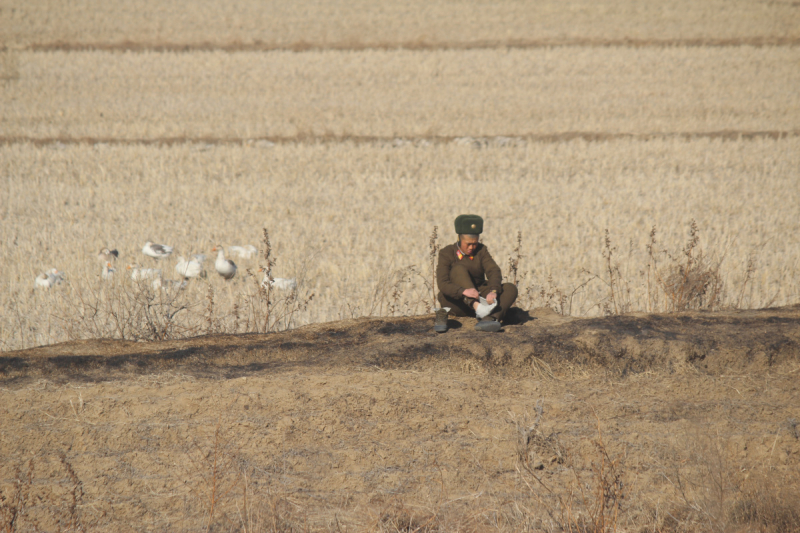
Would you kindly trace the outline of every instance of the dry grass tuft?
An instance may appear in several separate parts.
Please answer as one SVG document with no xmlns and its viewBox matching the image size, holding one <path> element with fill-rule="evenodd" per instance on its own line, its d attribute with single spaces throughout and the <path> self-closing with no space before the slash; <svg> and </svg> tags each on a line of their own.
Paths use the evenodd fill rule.
<svg viewBox="0 0 800 533">
<path fill-rule="evenodd" d="M 660 253 L 668 258 L 671 264 L 659 267 L 658 252 L 656 252 L 655 225 L 650 234 L 650 241 L 647 246 L 650 261 L 648 265 L 648 277 L 651 270 L 669 304 L 668 311 L 676 312 L 697 309 L 715 310 L 721 304 L 724 287 L 720 270 L 724 257 L 714 261 L 710 260 L 699 247 L 699 229 L 697 223 L 692 219 L 689 230 L 689 239 L 682 251 L 682 258 L 671 255 L 666 249 Z M 755 269 L 751 256 L 748 260 L 747 272 L 742 283 L 740 295 L 736 302 L 737 308 L 741 303 L 741 297 Z M 657 302 L 659 297 L 655 295 L 652 301 Z"/>
</svg>

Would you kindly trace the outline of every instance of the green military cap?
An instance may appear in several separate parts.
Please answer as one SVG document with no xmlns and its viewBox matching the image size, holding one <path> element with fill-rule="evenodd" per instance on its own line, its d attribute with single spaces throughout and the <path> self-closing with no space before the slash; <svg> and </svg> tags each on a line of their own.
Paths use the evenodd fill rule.
<svg viewBox="0 0 800 533">
<path fill-rule="evenodd" d="M 461 214 L 455 220 L 455 230 L 457 234 L 472 234 L 477 235 L 482 233 L 483 229 L 483 218 L 477 215 L 467 214 Z"/>
</svg>

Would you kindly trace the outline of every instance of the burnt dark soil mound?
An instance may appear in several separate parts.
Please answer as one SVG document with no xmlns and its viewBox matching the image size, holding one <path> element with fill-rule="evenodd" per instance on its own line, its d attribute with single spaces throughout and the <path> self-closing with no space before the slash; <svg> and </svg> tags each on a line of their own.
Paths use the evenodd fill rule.
<svg viewBox="0 0 800 533">
<path fill-rule="evenodd" d="M 56 381 L 77 380 L 96 381 L 170 371 L 202 377 L 230 378 L 257 372 L 295 371 L 302 367 L 343 368 L 365 367 L 422 369 L 433 366 L 458 367 L 464 370 L 480 369 L 526 375 L 569 369 L 604 369 L 616 375 L 654 371 L 671 373 L 689 370 L 715 375 L 731 372 L 758 371 L 800 360 L 800 305 L 775 309 L 648 315 L 642 314 L 582 319 L 562 317 L 545 308 L 528 313 L 514 308 L 510 323 L 499 334 L 480 333 L 473 330 L 474 319 L 450 320 L 451 329 L 445 334 L 434 334 L 432 316 L 397 318 L 367 318 L 312 325 L 286 332 L 263 335 L 211 335 L 182 340 L 145 343 L 109 340 L 77 341 L 1 354 L 0 359 L 0 379 L 4 382 L 43 378 Z"/>
</svg>

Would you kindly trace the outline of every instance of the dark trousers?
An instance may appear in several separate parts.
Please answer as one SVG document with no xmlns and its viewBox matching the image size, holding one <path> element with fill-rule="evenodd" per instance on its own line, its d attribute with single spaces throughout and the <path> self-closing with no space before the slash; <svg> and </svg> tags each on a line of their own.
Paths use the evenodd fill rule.
<svg viewBox="0 0 800 533">
<path fill-rule="evenodd" d="M 483 298 L 491 292 L 486 280 L 474 280 L 465 265 L 455 263 L 450 273 L 450 280 L 464 289 L 476 288 Z M 512 306 L 518 295 L 518 291 L 515 285 L 510 283 L 503 283 L 497 299 L 498 305 L 490 316 L 499 321 L 503 319 L 508 309 Z M 470 298 L 463 298 L 453 299 L 439 292 L 438 299 L 442 307 L 451 307 L 450 314 L 457 316 L 475 316 L 475 312 L 471 304 L 477 300 Z"/>
</svg>

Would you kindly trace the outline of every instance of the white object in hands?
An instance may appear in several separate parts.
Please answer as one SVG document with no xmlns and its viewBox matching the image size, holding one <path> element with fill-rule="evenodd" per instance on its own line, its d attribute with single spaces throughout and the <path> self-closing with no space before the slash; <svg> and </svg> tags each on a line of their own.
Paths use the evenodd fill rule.
<svg viewBox="0 0 800 533">
<path fill-rule="evenodd" d="M 160 269 L 140 268 L 138 265 L 128 265 L 127 269 L 131 271 L 131 278 L 135 281 L 143 280 L 148 279 L 160 278 L 162 274 L 162 270 Z"/>
<path fill-rule="evenodd" d="M 236 275 L 237 267 L 233 261 L 225 258 L 224 250 L 222 246 L 218 245 L 211 250 L 213 251 L 217 251 L 218 253 L 215 263 L 215 268 L 219 275 L 223 277 L 226 280 L 230 280 Z"/>
<path fill-rule="evenodd" d="M 142 250 L 143 254 L 156 259 L 161 259 L 169 256 L 173 252 L 173 248 L 174 247 L 160 244 L 157 244 L 147 241 L 145 245 Z"/>
<path fill-rule="evenodd" d="M 296 290 L 297 286 L 297 282 L 295 278 L 273 278 L 270 273 L 265 273 L 261 284 L 265 289 L 268 285 L 274 288 L 285 291 Z M 258 272 L 264 272 L 263 266 Z"/>
<path fill-rule="evenodd" d="M 187 261 L 181 256 L 179 256 L 178 262 L 175 268 L 176 272 L 185 279 L 198 277 L 202 274 L 203 270 L 202 262 L 194 259 Z"/>
<path fill-rule="evenodd" d="M 252 245 L 245 245 L 241 246 L 228 246 L 228 252 L 231 257 L 236 257 L 244 259 L 250 259 L 256 256 L 258 251 L 256 247 Z"/>
<path fill-rule="evenodd" d="M 494 308 L 496 307 L 497 303 L 496 301 L 490 304 L 489 304 L 485 298 L 481 297 L 480 298 L 479 304 L 476 310 L 476 314 L 477 318 L 482 319 L 489 315 Z"/>
<path fill-rule="evenodd" d="M 107 280 L 109 280 L 113 278 L 114 274 L 116 271 L 116 269 L 112 268 L 111 262 L 106 262 L 106 263 L 103 268 L 102 275 L 102 279 Z"/>
</svg>

